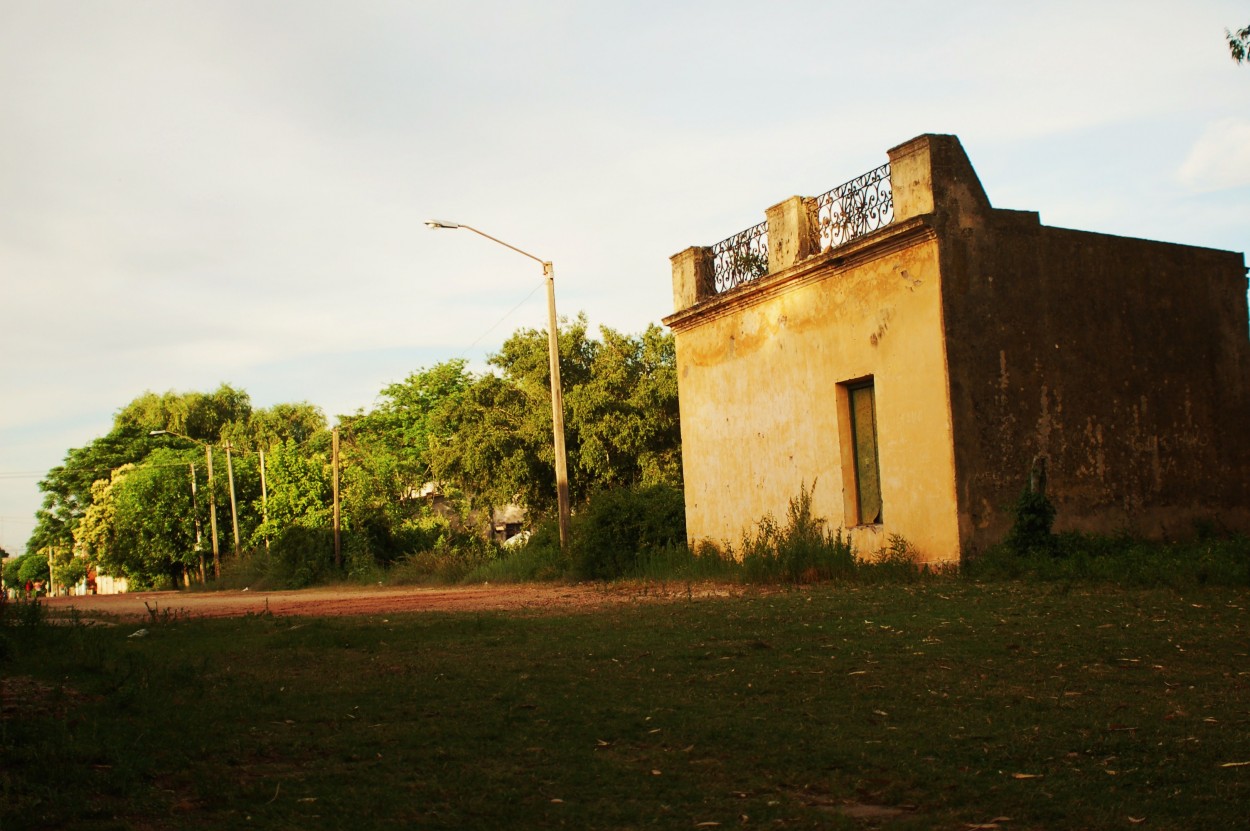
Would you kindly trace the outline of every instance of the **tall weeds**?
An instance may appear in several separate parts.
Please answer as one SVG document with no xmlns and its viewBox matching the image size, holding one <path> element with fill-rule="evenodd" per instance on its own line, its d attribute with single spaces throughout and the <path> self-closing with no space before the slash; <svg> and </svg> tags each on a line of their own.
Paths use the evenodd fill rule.
<svg viewBox="0 0 1250 831">
<path fill-rule="evenodd" d="M 771 515 L 764 516 L 752 530 L 745 533 L 737 551 L 731 546 L 722 549 L 706 541 L 693 549 L 682 546 L 654 552 L 644 560 L 637 576 L 649 579 L 690 580 L 705 579 L 757 584 L 804 584 L 820 582 L 867 583 L 894 583 L 913 582 L 929 572 L 927 568 L 917 564 L 914 548 L 902 536 L 892 536 L 887 547 L 867 555 L 858 555 L 844 529 L 828 529 L 824 521 L 812 515 L 812 491 L 803 485 L 798 495 L 789 500 L 784 526 Z"/>
<path fill-rule="evenodd" d="M 811 510 L 812 492 L 804 485 L 797 496 L 789 500 L 786 526 L 781 526 L 770 514 L 761 519 L 755 530 L 744 535 L 740 557 L 743 581 L 754 583 L 789 582 L 800 583 L 849 579 L 856 571 L 856 558 L 849 540 L 840 528 L 832 532 L 825 528 L 824 522 L 813 517 Z"/>
</svg>

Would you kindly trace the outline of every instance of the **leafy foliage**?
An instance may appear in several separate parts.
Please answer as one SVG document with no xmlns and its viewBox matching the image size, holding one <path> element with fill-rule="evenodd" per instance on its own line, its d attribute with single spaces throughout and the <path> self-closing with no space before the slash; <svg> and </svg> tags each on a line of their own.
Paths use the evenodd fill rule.
<svg viewBox="0 0 1250 831">
<path fill-rule="evenodd" d="M 811 490 L 803 485 L 798 496 L 789 500 L 786 526 L 780 526 L 772 516 L 765 516 L 754 531 L 743 538 L 741 557 L 744 572 L 749 582 L 772 582 L 779 578 L 790 582 L 805 583 L 848 577 L 853 574 L 856 563 L 852 548 L 839 529 L 831 531 L 811 513 Z"/>
<path fill-rule="evenodd" d="M 1015 553 L 1022 555 L 1038 552 L 1048 552 L 1057 553 L 1052 532 L 1052 528 L 1056 513 L 1056 509 L 1044 492 L 1026 487 L 1019 496 L 1015 505 L 1013 526 L 1005 541 L 1006 546 Z"/>
<path fill-rule="evenodd" d="M 270 554 L 271 576 L 277 577 L 277 583 L 298 588 L 326 581 L 334 572 L 334 546 L 332 530 L 327 527 L 312 527 L 301 525 L 292 525 L 283 529 L 271 545 Z"/>
<path fill-rule="evenodd" d="M 75 542 L 103 573 L 128 576 L 139 588 L 171 585 L 187 569 L 198 563 L 198 553 L 195 548 L 194 519 L 186 466 L 179 462 L 162 463 L 177 456 L 164 451 L 152 454 L 155 460 L 144 466 L 125 465 L 117 469 L 109 480 L 100 480 L 93 485 L 93 499 L 75 533 Z"/>
<path fill-rule="evenodd" d="M 641 560 L 656 550 L 685 545 L 686 535 L 684 497 L 681 490 L 670 485 L 657 484 L 605 490 L 592 497 L 585 510 L 574 518 L 573 549 L 579 575 L 589 579 L 611 579 L 635 574 Z"/>
<path fill-rule="evenodd" d="M 258 526 L 252 536 L 253 542 L 259 542 L 267 537 L 276 538 L 283 529 L 294 527 L 309 529 L 330 527 L 332 516 L 332 490 L 330 462 L 324 453 L 303 451 L 289 438 L 285 443 L 273 445 L 266 457 L 267 485 L 267 520 Z"/>
<path fill-rule="evenodd" d="M 1250 25 L 1231 33 L 1227 28 L 1225 34 L 1231 57 L 1236 63 L 1240 64 L 1244 61 L 1250 60 Z"/>
<path fill-rule="evenodd" d="M 55 583 L 62 586 L 74 586 L 87 577 L 89 570 L 87 560 L 82 557 L 75 556 L 70 552 L 56 552 L 51 566 L 51 574 Z"/>
<path fill-rule="evenodd" d="M 31 552 L 17 558 L 6 565 L 5 570 L 5 580 L 10 587 L 24 585 L 27 580 L 47 580 L 49 576 L 49 569 L 47 557 L 35 552 Z"/>
<path fill-rule="evenodd" d="M 671 335 L 652 325 L 638 338 L 601 328 L 602 341 L 589 337 L 584 315 L 562 326 L 558 339 L 566 411 L 565 430 L 572 502 L 584 504 L 596 492 L 614 488 L 656 484 L 680 485 L 680 443 L 674 342 Z M 548 340 L 543 330 L 523 329 L 512 335 L 490 362 L 500 373 L 481 376 L 436 415 L 437 435 L 431 447 L 432 472 L 438 480 L 451 481 L 480 504 L 497 505 L 516 502 L 540 513 L 553 511 L 555 501 Z"/>
<path fill-rule="evenodd" d="M 223 384 L 213 393 L 178 393 L 171 391 L 161 394 L 145 392 L 118 412 L 114 419 L 114 430 L 129 428 L 139 431 L 144 435 L 153 430 L 167 430 L 188 436 L 196 440 L 210 442 L 219 440 L 227 426 L 236 423 L 247 423 L 252 414 L 251 398 L 245 392 Z"/>
<path fill-rule="evenodd" d="M 70 553 L 82 553 L 104 573 L 128 576 L 137 587 L 167 585 L 199 570 L 203 552 L 212 549 L 210 505 L 216 503 L 220 549 L 227 554 L 233 547 L 229 479 L 232 472 L 242 556 L 257 558 L 247 573 L 300 584 L 339 576 L 324 566 L 324 539 L 332 524 L 331 441 L 323 412 L 305 401 L 256 410 L 245 392 L 224 383 L 212 392 L 145 392 L 119 410 L 109 433 L 69 453 L 41 484 L 46 496 L 28 551 L 52 552 L 66 568 L 79 569 Z M 507 339 L 485 373 L 472 374 L 460 358 L 420 369 L 382 390 L 376 408 L 340 418 L 340 511 L 347 573 L 363 579 L 387 564 L 448 579 L 494 563 L 498 553 L 486 543 L 494 508 L 519 504 L 536 520 L 554 511 L 554 464 L 547 333 L 537 329 L 521 329 Z M 562 324 L 559 334 L 572 497 L 579 506 L 611 490 L 681 485 L 674 339 L 654 325 L 637 338 L 604 328 L 598 340 L 590 335 L 584 315 Z M 211 453 L 214 474 L 210 483 L 205 453 Z"/>
</svg>

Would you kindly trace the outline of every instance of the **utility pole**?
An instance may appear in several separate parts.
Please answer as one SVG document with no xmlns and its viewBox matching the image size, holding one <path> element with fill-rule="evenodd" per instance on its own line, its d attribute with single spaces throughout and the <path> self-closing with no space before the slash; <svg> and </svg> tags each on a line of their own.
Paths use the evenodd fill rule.
<svg viewBox="0 0 1250 831">
<path fill-rule="evenodd" d="M 210 521 L 211 525 L 214 572 L 215 579 L 220 579 L 221 574 L 214 479 L 212 449 L 211 444 L 171 430 L 150 430 L 148 436 L 167 435 L 172 435 L 187 441 L 200 444 L 205 448 L 210 501 Z M 232 471 L 228 452 L 228 469 L 230 474 L 232 513 L 235 502 Z M 194 464 L 191 468 L 192 479 L 193 511 L 195 495 L 195 479 Z M 236 550 L 237 554 L 237 514 L 235 524 Z M 197 541 L 199 533 L 198 515 L 197 517 Z"/>
<path fill-rule="evenodd" d="M 548 260 L 542 263 L 546 283 L 548 306 L 548 326 L 549 364 L 553 425 L 553 439 L 555 455 L 555 468 L 557 487 L 558 525 L 561 548 L 567 550 L 570 537 L 570 500 L 565 443 L 564 413 L 558 342 L 558 327 L 555 300 L 553 264 Z"/>
<path fill-rule="evenodd" d="M 340 481 L 339 477 L 340 459 L 339 427 L 335 426 L 332 432 L 332 479 L 333 501 L 334 551 L 336 569 L 341 567 L 340 505 Z"/>
<path fill-rule="evenodd" d="M 267 526 L 268 519 L 267 514 L 267 489 L 266 478 L 265 455 L 263 449 L 259 451 L 259 460 L 260 480 L 262 492 L 262 523 L 265 528 L 264 541 L 267 554 L 269 550 L 269 530 Z"/>
<path fill-rule="evenodd" d="M 217 519 L 217 510 L 215 496 L 212 449 L 210 444 L 204 444 L 206 454 L 210 501 L 210 517 L 214 575 L 214 580 L 219 580 L 221 575 Z"/>
<path fill-rule="evenodd" d="M 234 552 L 236 560 L 240 558 L 241 554 L 235 490 L 232 468 L 231 449 L 231 444 L 228 440 L 225 444 L 225 449 L 227 454 L 228 476 L 230 491 L 234 548 Z"/>
<path fill-rule="evenodd" d="M 198 556 L 199 564 L 199 580 L 202 585 L 205 580 L 205 567 L 202 543 L 201 523 L 198 516 L 196 472 L 194 463 L 189 463 L 194 524 L 196 537 L 195 542 L 195 550 Z"/>
</svg>

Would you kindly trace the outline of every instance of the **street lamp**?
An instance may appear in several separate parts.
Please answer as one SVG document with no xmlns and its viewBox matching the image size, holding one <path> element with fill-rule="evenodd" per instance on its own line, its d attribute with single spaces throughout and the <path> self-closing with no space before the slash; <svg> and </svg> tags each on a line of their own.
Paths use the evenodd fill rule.
<svg viewBox="0 0 1250 831">
<path fill-rule="evenodd" d="M 202 445 L 205 448 L 209 486 L 211 536 L 213 556 L 214 575 L 215 579 L 220 579 L 220 559 L 217 522 L 217 509 L 213 484 L 214 478 L 212 453 L 210 444 L 171 430 L 151 430 L 148 436 L 170 435 Z M 231 474 L 230 481 L 232 515 L 235 532 L 235 543 L 236 559 L 239 553 L 238 546 L 238 533 L 236 505 L 233 478 Z M 193 481 L 193 500 L 194 498 L 194 479 Z"/>
<path fill-rule="evenodd" d="M 553 264 L 466 224 L 431 219 L 425 223 L 430 229 L 463 229 L 468 230 L 540 263 L 546 278 L 549 325 L 549 355 L 555 465 L 557 491 L 559 532 L 561 548 L 567 550 L 569 534 L 570 510 L 561 380 L 558 346 L 557 319 L 555 301 Z"/>
</svg>

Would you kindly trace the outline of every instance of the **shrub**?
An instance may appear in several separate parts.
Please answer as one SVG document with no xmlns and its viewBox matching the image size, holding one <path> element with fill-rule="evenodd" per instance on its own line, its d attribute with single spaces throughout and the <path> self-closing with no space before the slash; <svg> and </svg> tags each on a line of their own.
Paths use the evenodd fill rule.
<svg viewBox="0 0 1250 831">
<path fill-rule="evenodd" d="M 334 562 L 334 534 L 330 528 L 308 528 L 296 525 L 283 529 L 271 543 L 269 555 L 269 575 L 281 584 L 296 588 L 300 588 L 328 581 L 339 575 Z"/>
<path fill-rule="evenodd" d="M 385 571 L 375 558 L 371 545 L 364 535 L 348 532 L 341 536 L 343 567 L 349 579 L 358 583 L 369 584 L 381 582 L 385 577 Z"/>
<path fill-rule="evenodd" d="M 499 559 L 499 545 L 468 530 L 456 529 L 444 522 L 442 530 L 431 545 L 421 550 L 411 552 L 396 562 L 389 571 L 390 582 L 398 584 L 425 583 L 431 582 L 444 584 L 460 582 L 476 570 Z"/>
<path fill-rule="evenodd" d="M 0 604 L 0 626 L 35 627 L 42 625 L 46 620 L 45 610 L 40 600 L 36 598 L 26 598 L 23 594 L 19 594 L 17 600 Z"/>
<path fill-rule="evenodd" d="M 540 521 L 524 544 L 505 545 L 499 548 L 499 558 L 495 561 L 484 564 L 466 576 L 466 582 L 494 581 L 499 582 L 521 582 L 539 580 L 559 580 L 570 576 L 573 572 L 573 561 L 571 553 L 560 550 L 558 523 L 554 516 Z"/>
<path fill-rule="evenodd" d="M 790 499 L 787 512 L 787 524 L 782 528 L 770 514 L 759 521 L 755 532 L 744 536 L 742 547 L 742 565 L 744 578 L 749 582 L 782 582 L 805 583 L 853 576 L 856 564 L 853 549 L 841 529 L 831 532 L 811 513 L 811 492 L 804 484 L 798 496 Z"/>
<path fill-rule="evenodd" d="M 857 559 L 856 567 L 857 574 L 862 581 L 894 584 L 915 582 L 931 572 L 928 567 L 918 565 L 915 547 L 904 537 L 898 534 L 891 534 L 887 544 L 870 559 Z"/>
<path fill-rule="evenodd" d="M 684 494 L 680 489 L 669 485 L 658 484 L 606 490 L 593 496 L 582 513 L 574 518 L 572 546 L 577 574 L 588 579 L 612 579 L 636 574 L 642 559 L 650 552 L 672 546 L 685 544 Z"/>
<path fill-rule="evenodd" d="M 1020 556 L 1035 552 L 1059 553 L 1052 531 L 1056 510 L 1043 491 L 1026 487 L 1019 496 L 1014 507 L 1014 519 L 1012 528 L 1005 541 L 1008 548 Z"/>
</svg>

